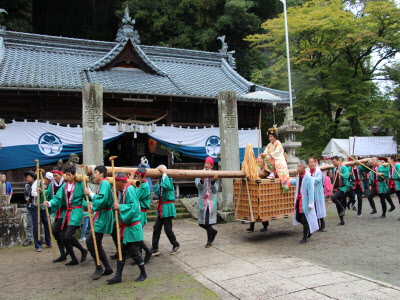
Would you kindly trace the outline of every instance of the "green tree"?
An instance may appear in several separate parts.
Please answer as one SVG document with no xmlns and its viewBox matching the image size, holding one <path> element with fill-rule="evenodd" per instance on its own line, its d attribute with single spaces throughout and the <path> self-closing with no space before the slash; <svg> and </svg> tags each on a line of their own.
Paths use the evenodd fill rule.
<svg viewBox="0 0 400 300">
<path fill-rule="evenodd" d="M 381 96 L 378 88 L 374 81 L 379 74 L 379 70 L 386 61 L 394 57 L 400 45 L 399 23 L 400 11 L 393 1 L 370 1 L 355 8 L 346 3 L 338 0 L 315 0 L 288 9 L 289 32 L 293 86 L 296 98 L 295 105 L 295 117 L 300 124 L 305 125 L 305 130 L 301 136 L 303 146 L 298 153 L 319 153 L 331 138 L 347 138 L 348 136 L 368 134 L 367 127 L 372 125 L 371 120 L 379 121 L 377 114 L 384 115 L 390 112 L 394 117 L 393 122 L 387 122 L 383 125 L 387 130 L 395 125 L 400 116 Z M 278 18 L 269 20 L 262 25 L 266 33 L 249 36 L 247 40 L 255 47 L 263 49 L 268 56 L 269 65 L 267 70 L 259 70 L 253 73 L 253 80 L 268 86 L 280 89 L 287 89 L 287 74 L 284 23 L 283 15 Z"/>
</svg>

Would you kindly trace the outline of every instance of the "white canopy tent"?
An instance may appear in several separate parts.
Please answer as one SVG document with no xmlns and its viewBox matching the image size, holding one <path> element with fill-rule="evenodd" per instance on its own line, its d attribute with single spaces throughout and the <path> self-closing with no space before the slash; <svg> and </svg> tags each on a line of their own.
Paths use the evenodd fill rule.
<svg viewBox="0 0 400 300">
<path fill-rule="evenodd" d="M 397 154 L 397 144 L 393 136 L 374 136 L 370 137 L 351 137 L 348 139 L 332 139 L 325 148 L 322 153 L 322 158 L 329 158 L 336 155 L 339 156 L 343 156 L 345 155 L 339 151 L 344 151 L 349 154 L 353 156 L 359 157 L 376 156 L 384 156 L 393 155 Z"/>
<path fill-rule="evenodd" d="M 347 139 L 331 139 L 327 146 L 325 148 L 322 152 L 322 157 L 325 159 L 335 156 L 343 156 L 343 154 L 339 151 L 344 151 L 349 154 L 349 140 Z"/>
</svg>

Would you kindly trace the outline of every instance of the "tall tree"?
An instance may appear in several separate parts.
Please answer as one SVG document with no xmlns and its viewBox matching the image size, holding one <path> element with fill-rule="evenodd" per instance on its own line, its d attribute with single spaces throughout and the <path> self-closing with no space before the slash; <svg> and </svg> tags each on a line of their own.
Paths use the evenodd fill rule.
<svg viewBox="0 0 400 300">
<path fill-rule="evenodd" d="M 288 12 L 291 64 L 293 71 L 293 85 L 295 92 L 295 116 L 299 123 L 305 125 L 305 130 L 301 137 L 303 141 L 303 146 L 299 153 L 320 153 L 331 137 L 346 138 L 353 135 L 368 135 L 367 126 L 371 125 L 370 120 L 377 120 L 376 115 L 388 112 L 392 108 L 381 98 L 379 90 L 374 82 L 379 70 L 386 61 L 394 57 L 400 47 L 400 11 L 393 1 L 368 1 L 354 13 L 348 4 L 338 0 L 313 0 L 302 5 L 289 8 Z M 268 54 L 270 65 L 267 70 L 260 70 L 254 73 L 253 80 L 266 85 L 281 89 L 287 88 L 287 77 L 284 22 L 282 14 L 279 18 L 269 20 L 262 25 L 266 33 L 249 36 L 248 40 L 256 47 L 263 49 Z M 400 115 L 394 112 L 398 120 Z M 394 126 L 393 122 L 387 126 Z"/>
</svg>

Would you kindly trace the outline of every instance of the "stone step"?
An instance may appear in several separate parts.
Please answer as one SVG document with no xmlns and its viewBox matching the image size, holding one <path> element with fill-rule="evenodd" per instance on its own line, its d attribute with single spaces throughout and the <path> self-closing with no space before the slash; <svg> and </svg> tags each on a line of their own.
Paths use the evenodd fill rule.
<svg viewBox="0 0 400 300">
<path fill-rule="evenodd" d="M 191 218 L 191 214 L 188 212 L 183 212 L 181 213 L 177 213 L 175 219 L 178 219 Z M 154 221 L 156 221 L 157 217 L 156 215 L 148 215 L 148 220 L 149 222 Z"/>
</svg>

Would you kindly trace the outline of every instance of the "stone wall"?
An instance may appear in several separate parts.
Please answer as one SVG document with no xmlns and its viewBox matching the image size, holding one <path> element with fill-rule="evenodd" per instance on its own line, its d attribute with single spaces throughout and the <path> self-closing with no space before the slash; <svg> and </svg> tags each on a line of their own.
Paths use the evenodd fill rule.
<svg viewBox="0 0 400 300">
<path fill-rule="evenodd" d="M 17 211 L 17 204 L 11 204 L 7 206 L 0 206 L 0 248 L 12 247 L 22 245 L 24 241 L 25 237 L 24 224 L 23 219 L 23 215 Z"/>
</svg>

